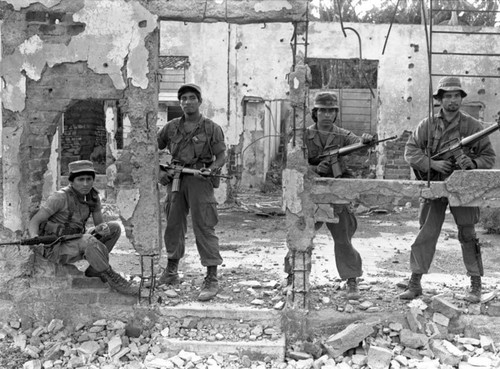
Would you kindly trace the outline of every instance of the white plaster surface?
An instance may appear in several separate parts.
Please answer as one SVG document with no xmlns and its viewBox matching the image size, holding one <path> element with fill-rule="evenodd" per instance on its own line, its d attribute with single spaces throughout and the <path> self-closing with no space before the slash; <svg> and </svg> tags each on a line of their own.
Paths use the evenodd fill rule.
<svg viewBox="0 0 500 369">
<path fill-rule="evenodd" d="M 15 10 L 19 10 L 22 8 L 28 7 L 30 5 L 35 3 L 39 3 L 43 5 L 48 8 L 49 8 L 60 3 L 61 0 L 35 0 L 37 1 L 29 0 L 5 0 L 7 3 L 12 4 Z"/>
<path fill-rule="evenodd" d="M 292 6 L 289 1 L 281 0 L 275 0 L 273 1 L 264 1 L 257 3 L 254 7 L 255 11 L 259 12 L 274 11 L 279 11 L 283 9 L 292 9 Z"/>
<path fill-rule="evenodd" d="M 5 228 L 15 231 L 22 229 L 21 211 L 20 209 L 21 201 L 18 190 L 19 182 L 21 177 L 20 168 L 19 156 L 18 156 L 21 134 L 21 129 L 10 127 L 3 127 L 3 159 L 4 163 L 3 168 L 3 206 L 4 224 Z"/>
<path fill-rule="evenodd" d="M 119 213 L 123 219 L 127 220 L 131 219 L 138 204 L 140 196 L 140 192 L 139 189 L 119 189 L 116 200 L 116 204 L 119 209 Z"/>
<path fill-rule="evenodd" d="M 297 196 L 304 191 L 303 185 L 304 181 L 303 178 L 303 173 L 296 170 L 290 169 L 284 169 L 282 174 L 283 190 L 283 208 L 288 210 L 295 214 L 299 214 L 302 210 L 302 206 L 301 199 Z"/>
<path fill-rule="evenodd" d="M 42 70 L 46 64 L 50 67 L 60 63 L 68 62 L 87 61 L 89 67 L 97 73 L 109 75 L 117 89 L 124 89 L 127 85 L 121 70 L 128 55 L 129 60 L 127 64 L 127 76 L 135 87 L 146 88 L 148 84 L 147 72 L 149 72 L 147 61 L 148 53 L 144 44 L 144 38 L 157 27 L 157 17 L 149 12 L 137 2 L 129 2 L 122 0 L 86 0 L 85 5 L 80 11 L 74 14 L 74 21 L 84 23 L 86 27 L 84 32 L 73 37 L 68 45 L 44 43 L 36 34 L 20 45 L 13 54 L 4 58 L 2 69 L 2 75 L 8 85 L 4 91 L 4 104 L 6 108 L 15 111 L 23 111 L 25 104 L 25 80 L 23 72 L 30 78 L 34 80 L 40 79 Z M 140 21 L 145 21 L 146 25 L 143 29 L 137 25 Z"/>
</svg>

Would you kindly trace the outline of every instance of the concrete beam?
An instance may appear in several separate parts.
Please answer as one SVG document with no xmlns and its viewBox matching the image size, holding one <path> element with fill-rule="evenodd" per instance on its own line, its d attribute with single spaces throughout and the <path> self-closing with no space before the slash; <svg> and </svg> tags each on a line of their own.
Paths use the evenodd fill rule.
<svg viewBox="0 0 500 369">
<path fill-rule="evenodd" d="M 310 197 L 313 203 L 320 204 L 328 203 L 337 204 L 357 203 L 369 207 L 391 207 L 404 204 L 404 202 L 416 197 L 420 197 L 428 199 L 433 199 L 444 197 L 448 198 L 450 205 L 457 206 L 500 207 L 500 170 L 471 170 L 469 171 L 455 171 L 445 182 L 430 182 L 430 187 L 426 181 L 396 180 L 354 179 L 315 178 Z"/>
<path fill-rule="evenodd" d="M 238 0 L 211 1 L 189 0 L 172 0 L 168 1 L 162 0 L 141 0 L 141 4 L 153 14 L 157 15 L 160 20 L 167 21 L 202 22 L 220 22 L 241 24 L 275 22 L 289 22 L 304 21 L 306 18 L 308 0 L 276 0 L 272 1 L 264 0 L 248 0 L 244 1 Z"/>
</svg>

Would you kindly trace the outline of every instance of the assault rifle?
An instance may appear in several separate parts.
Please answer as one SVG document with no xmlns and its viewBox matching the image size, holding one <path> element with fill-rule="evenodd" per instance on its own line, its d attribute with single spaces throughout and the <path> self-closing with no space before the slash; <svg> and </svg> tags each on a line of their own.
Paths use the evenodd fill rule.
<svg viewBox="0 0 500 369">
<path fill-rule="evenodd" d="M 456 164 L 457 159 L 461 156 L 464 155 L 463 148 L 472 145 L 499 129 L 500 129 L 500 121 L 476 133 L 462 139 L 456 138 L 446 142 L 444 148 L 439 152 L 431 156 L 431 160 L 448 160 L 454 165 L 453 170 L 460 169 Z M 424 172 L 414 169 L 414 172 L 417 179 L 422 180 L 427 180 L 429 172 Z M 430 180 L 440 180 L 442 174 L 431 169 L 430 172 Z"/>
<path fill-rule="evenodd" d="M 210 172 L 204 172 L 198 169 L 188 168 L 181 165 L 175 164 L 169 163 L 171 164 L 160 164 L 160 170 L 167 172 L 169 170 L 174 170 L 174 176 L 172 182 L 172 192 L 175 192 L 179 190 L 180 184 L 181 174 L 197 175 L 201 175 L 206 177 L 217 178 L 221 178 L 232 179 L 232 176 L 223 175 L 219 173 L 214 172 L 208 173 Z M 214 185 L 215 189 L 219 185 Z"/>
<path fill-rule="evenodd" d="M 31 238 L 27 238 L 15 241 L 11 241 L 5 242 L 0 243 L 0 246 L 13 245 L 22 246 L 45 245 L 51 245 L 60 242 L 80 238 L 82 237 L 82 234 L 73 234 L 71 235 L 57 236 L 55 235 L 39 236 Z"/>
<path fill-rule="evenodd" d="M 327 147 L 323 153 L 319 155 L 319 158 L 328 158 L 329 162 L 331 166 L 334 178 L 339 178 L 342 174 L 342 170 L 339 163 L 338 159 L 339 157 L 348 155 L 356 151 L 373 146 L 377 145 L 379 143 L 398 138 L 396 135 L 391 137 L 379 140 L 374 139 L 374 140 L 368 143 L 364 143 L 360 142 L 339 148 L 330 149 Z"/>
</svg>

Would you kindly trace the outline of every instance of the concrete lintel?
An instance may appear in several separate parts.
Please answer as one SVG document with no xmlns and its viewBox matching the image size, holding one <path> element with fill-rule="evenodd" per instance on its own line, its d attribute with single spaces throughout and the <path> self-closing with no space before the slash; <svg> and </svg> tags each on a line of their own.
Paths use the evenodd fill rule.
<svg viewBox="0 0 500 369">
<path fill-rule="evenodd" d="M 180 0 L 169 1 L 159 0 L 150 0 L 142 3 L 144 7 L 157 16 L 160 20 L 167 21 L 204 22 L 221 22 L 243 24 L 258 23 L 281 22 L 290 22 L 305 21 L 307 10 L 307 1 L 301 0 L 277 0 L 273 1 L 263 0 L 248 0 L 244 2 L 237 0 L 218 1 Z"/>
<path fill-rule="evenodd" d="M 375 206 L 393 206 L 399 204 L 403 200 L 418 197 L 433 199 L 444 197 L 448 198 L 450 205 L 457 206 L 500 207 L 500 170 L 472 170 L 470 171 L 455 171 L 445 182 L 431 182 L 429 187 L 425 181 L 395 180 L 346 179 L 316 178 L 311 193 L 311 198 L 314 203 L 324 203 L 328 202 L 335 204 L 358 203 L 368 207 Z"/>
</svg>

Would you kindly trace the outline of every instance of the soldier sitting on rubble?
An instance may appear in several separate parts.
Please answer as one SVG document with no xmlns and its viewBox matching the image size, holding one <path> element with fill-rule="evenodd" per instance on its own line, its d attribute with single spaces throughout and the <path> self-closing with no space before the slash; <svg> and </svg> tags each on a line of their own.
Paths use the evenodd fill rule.
<svg viewBox="0 0 500 369">
<path fill-rule="evenodd" d="M 461 170 L 478 169 L 489 169 L 493 167 L 495 160 L 495 154 L 489 139 L 485 137 L 469 148 L 465 148 L 454 164 L 451 160 L 429 159 L 427 152 L 429 146 L 431 150 L 431 156 L 445 148 L 448 143 L 476 133 L 483 129 L 481 122 L 466 114 L 461 111 L 462 99 L 467 96 L 461 85 L 460 79 L 456 77 L 445 77 L 440 80 L 433 97 L 441 103 L 441 109 L 434 116 L 430 124 L 428 118 L 421 121 L 408 140 L 405 150 L 405 159 L 415 171 L 425 173 L 430 170 L 436 172 L 435 177 L 431 176 L 432 181 L 443 181 L 450 176 L 457 165 Z M 446 197 L 421 202 L 419 219 L 420 223 L 420 230 L 411 248 L 410 265 L 412 273 L 407 290 L 400 295 L 400 299 L 414 299 L 422 294 L 421 277 L 429 271 L 435 252 L 437 243 L 445 217 L 445 213 L 449 203 Z M 471 289 L 466 297 L 467 301 L 475 303 L 480 302 L 482 286 L 481 281 L 483 270 L 479 241 L 476 236 L 475 225 L 480 220 L 480 209 L 476 207 L 449 207 L 458 228 L 458 239 L 461 245 L 463 259 L 466 269 L 471 281 Z"/>
<path fill-rule="evenodd" d="M 333 174 L 331 158 L 320 156 L 331 147 L 338 148 L 361 142 L 367 144 L 371 143 L 375 139 L 372 135 L 365 133 L 360 137 L 345 129 L 339 127 L 335 124 L 339 110 L 338 99 L 336 94 L 328 92 L 321 92 L 316 95 L 311 113 L 314 124 L 307 128 L 304 138 L 308 153 L 308 162 L 312 170 L 323 177 L 331 177 L 352 178 L 353 174 L 339 156 L 336 163 L 339 173 Z M 357 228 L 357 220 L 348 205 L 333 205 L 334 216 L 339 219 L 337 223 L 325 222 L 333 238 L 336 264 L 341 280 L 347 280 L 347 299 L 360 299 L 357 277 L 362 276 L 362 262 L 360 254 L 353 246 L 351 240 Z M 285 258 L 285 271 L 288 275 L 289 286 L 293 277 L 293 271 L 290 261 L 291 253 L 289 252 Z M 319 222 L 315 224 L 316 231 L 322 226 L 323 222 Z"/>
<path fill-rule="evenodd" d="M 119 238 L 121 232 L 120 225 L 116 222 L 104 222 L 101 207 L 101 203 L 98 192 L 93 186 L 95 178 L 95 172 L 92 161 L 82 160 L 69 163 L 69 185 L 54 193 L 43 203 L 38 211 L 29 222 L 28 230 L 30 237 L 49 235 L 59 236 L 81 234 L 78 238 L 65 240 L 42 249 L 42 256 L 56 263 L 63 264 L 69 264 L 84 259 L 91 265 L 85 270 L 85 277 L 98 277 L 116 291 L 128 295 L 138 295 L 139 287 L 125 280 L 109 266 L 109 254 Z M 86 234 L 85 225 L 91 214 L 95 227 L 90 228 Z"/>
</svg>

